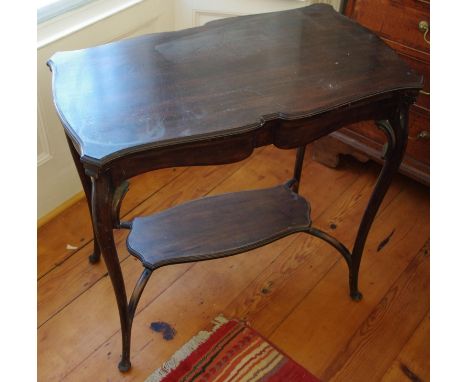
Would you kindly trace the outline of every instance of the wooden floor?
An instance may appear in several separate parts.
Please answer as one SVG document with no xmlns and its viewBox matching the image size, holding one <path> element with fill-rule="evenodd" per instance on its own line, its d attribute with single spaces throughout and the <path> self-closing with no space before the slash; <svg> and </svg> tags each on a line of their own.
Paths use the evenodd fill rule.
<svg viewBox="0 0 468 382">
<path fill-rule="evenodd" d="M 103 261 L 95 265 L 89 264 L 87 258 L 93 247 L 91 226 L 85 201 L 78 202 L 38 231 L 38 373 L 40 381 L 142 381 L 197 332 L 211 326 L 210 321 L 219 314 L 247 319 L 253 327 L 298 362 L 324 381 L 429 381 L 429 189 L 398 175 L 383 203 L 370 234 L 362 261 L 360 286 L 365 298 L 357 304 L 348 297 L 346 263 L 335 250 L 319 239 L 303 234 L 296 234 L 259 249 L 238 256 L 198 263 L 169 266 L 155 271 L 141 299 L 134 322 L 132 346 L 132 371 L 121 375 L 117 369 L 121 344 L 118 314 L 110 281 Z M 224 166 L 169 169 L 146 174 L 131 180 L 130 191 L 123 203 L 122 214 L 126 219 L 155 212 L 194 198 L 225 192 L 273 186 L 290 178 L 294 162 L 294 152 L 268 148 L 261 149 L 244 162 Z M 347 158 L 339 169 L 329 169 L 312 161 L 307 153 L 300 192 L 311 202 L 313 225 L 339 237 L 346 245 L 351 246 L 362 213 L 379 170 L 376 164 L 361 164 Z M 125 245 L 127 230 L 115 234 L 127 288 L 131 291 L 142 269 L 138 261 L 127 253 Z M 148 327 L 155 321 L 168 322 L 176 331 L 175 339 L 168 341 Z"/>
</svg>

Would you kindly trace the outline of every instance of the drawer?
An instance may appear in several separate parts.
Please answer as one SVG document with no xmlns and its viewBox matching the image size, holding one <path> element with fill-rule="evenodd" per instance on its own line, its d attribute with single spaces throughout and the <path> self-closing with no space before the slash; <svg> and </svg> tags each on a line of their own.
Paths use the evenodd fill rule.
<svg viewBox="0 0 468 382">
<path fill-rule="evenodd" d="M 429 63 L 420 60 L 402 53 L 398 52 L 401 58 L 418 73 L 422 75 L 424 81 L 423 85 L 423 89 L 416 100 L 415 105 L 427 110 L 431 109 L 430 108 L 430 68 Z"/>
<path fill-rule="evenodd" d="M 416 107 L 412 107 L 409 118 L 409 136 L 406 151 L 406 156 L 409 156 L 425 164 L 430 165 L 430 129 L 429 116 L 418 111 Z"/>
<path fill-rule="evenodd" d="M 423 90 L 418 97 L 416 101 L 416 105 L 423 109 L 430 110 L 430 58 L 429 54 L 419 52 L 384 38 L 383 41 L 398 53 L 401 58 L 418 73 L 423 76 Z"/>
<path fill-rule="evenodd" d="M 362 25 L 372 30 L 385 38 L 424 52 L 429 52 L 429 45 L 424 39 L 424 33 L 419 30 L 419 22 L 426 21 L 430 26 L 429 11 L 429 5 L 421 1 L 411 0 L 354 0 L 347 3 L 346 14 L 355 19 Z M 429 32 L 426 38 L 430 39 Z"/>
</svg>

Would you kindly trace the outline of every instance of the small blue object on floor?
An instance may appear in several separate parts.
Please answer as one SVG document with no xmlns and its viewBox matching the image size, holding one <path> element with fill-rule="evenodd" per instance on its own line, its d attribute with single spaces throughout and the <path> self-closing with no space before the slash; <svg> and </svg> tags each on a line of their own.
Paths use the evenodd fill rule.
<svg viewBox="0 0 468 382">
<path fill-rule="evenodd" d="M 175 329 L 169 324 L 165 322 L 152 322 L 150 326 L 152 330 L 153 330 L 159 333 L 163 333 L 163 339 L 167 340 L 168 341 L 173 339 L 176 333 Z"/>
</svg>

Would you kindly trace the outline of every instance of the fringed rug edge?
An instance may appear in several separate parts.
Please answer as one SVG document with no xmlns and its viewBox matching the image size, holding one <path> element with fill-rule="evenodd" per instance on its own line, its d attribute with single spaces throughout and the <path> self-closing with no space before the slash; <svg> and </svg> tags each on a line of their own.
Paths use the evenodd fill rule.
<svg viewBox="0 0 468 382">
<path fill-rule="evenodd" d="M 203 330 L 193 337 L 172 355 L 173 356 L 158 369 L 153 372 L 144 382 L 160 382 L 164 378 L 192 353 L 201 345 L 207 341 L 213 333 L 217 331 L 220 327 L 229 322 L 222 314 L 213 319 L 212 323 L 214 324 L 210 331 Z"/>
</svg>

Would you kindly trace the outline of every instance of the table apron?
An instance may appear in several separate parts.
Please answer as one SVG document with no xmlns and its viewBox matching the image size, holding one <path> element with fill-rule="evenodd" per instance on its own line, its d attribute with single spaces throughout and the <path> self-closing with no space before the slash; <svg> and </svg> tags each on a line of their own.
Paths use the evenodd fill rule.
<svg viewBox="0 0 468 382">
<path fill-rule="evenodd" d="M 86 173 L 90 176 L 96 176 L 104 172 L 109 173 L 116 185 L 127 179 L 149 171 L 171 167 L 216 165 L 233 163 L 245 159 L 251 155 L 255 148 L 272 144 L 281 149 L 291 149 L 306 145 L 311 142 L 352 123 L 368 120 L 381 120 L 390 119 L 398 107 L 398 98 L 393 97 L 369 103 L 365 102 L 353 105 L 346 105 L 339 108 L 312 116 L 299 119 L 273 119 L 265 121 L 260 127 L 246 132 L 216 138 L 194 141 L 176 145 L 148 149 L 133 153 L 125 153 L 101 167 L 91 164 L 82 158 Z"/>
</svg>

